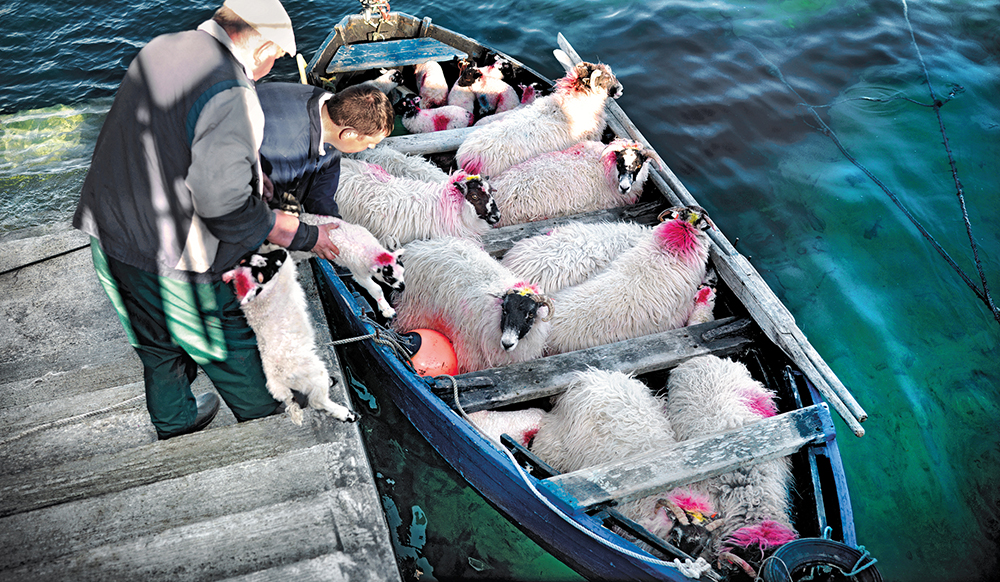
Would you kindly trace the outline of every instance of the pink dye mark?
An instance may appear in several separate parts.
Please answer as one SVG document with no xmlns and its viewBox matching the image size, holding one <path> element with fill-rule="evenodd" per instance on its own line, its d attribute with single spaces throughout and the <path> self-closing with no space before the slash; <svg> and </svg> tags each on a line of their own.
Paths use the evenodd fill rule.
<svg viewBox="0 0 1000 582">
<path fill-rule="evenodd" d="M 244 267 L 239 267 L 233 271 L 230 280 L 234 285 L 237 298 L 242 302 L 249 292 L 259 286 L 253 279 L 251 269 Z"/>
<path fill-rule="evenodd" d="M 447 115 L 441 114 L 436 114 L 432 116 L 434 131 L 439 131 L 447 129 L 451 121 L 451 120 Z"/>
<path fill-rule="evenodd" d="M 756 389 L 744 389 L 741 396 L 745 399 L 747 408 L 762 418 L 768 418 L 777 414 L 777 408 L 771 396 Z"/>
<path fill-rule="evenodd" d="M 696 304 L 705 305 L 708 303 L 713 291 L 710 287 L 702 287 L 698 292 L 695 299 Z"/>
<path fill-rule="evenodd" d="M 530 290 L 533 294 L 540 294 L 539 287 L 535 284 L 525 280 L 526 281 L 521 281 L 515 284 L 512 288 L 513 289 L 521 290 L 526 289 Z"/>
<path fill-rule="evenodd" d="M 526 446 L 537 433 L 539 429 L 538 427 L 532 427 L 524 432 L 521 444 Z"/>
<path fill-rule="evenodd" d="M 390 264 L 394 261 L 393 255 L 387 252 L 382 252 L 375 259 L 377 264 L 381 266 L 385 266 Z"/>
<path fill-rule="evenodd" d="M 674 501 L 682 510 L 693 513 L 697 512 L 707 517 L 714 513 L 714 512 L 707 497 L 693 492 L 682 492 L 670 496 L 670 499 Z"/>
<path fill-rule="evenodd" d="M 464 170 L 471 175 L 476 175 L 481 174 L 483 166 L 483 162 L 481 158 L 477 157 L 473 157 L 468 160 L 462 165 Z"/>
<path fill-rule="evenodd" d="M 724 545 L 732 547 L 739 546 L 747 548 L 757 544 L 762 552 L 782 545 L 798 538 L 798 534 L 793 530 L 775 521 L 768 520 L 754 526 L 746 526 L 735 531 L 726 541 Z"/>
<path fill-rule="evenodd" d="M 377 181 L 382 183 L 386 183 L 392 180 L 393 176 L 389 173 L 381 166 L 377 164 L 368 164 L 368 169 L 372 178 Z"/>
<path fill-rule="evenodd" d="M 675 219 L 663 223 L 657 227 L 655 233 L 662 249 L 667 252 L 675 254 L 682 260 L 689 263 L 698 259 L 699 242 L 696 236 L 696 230 L 694 226 L 687 222 L 680 219 Z"/>
</svg>

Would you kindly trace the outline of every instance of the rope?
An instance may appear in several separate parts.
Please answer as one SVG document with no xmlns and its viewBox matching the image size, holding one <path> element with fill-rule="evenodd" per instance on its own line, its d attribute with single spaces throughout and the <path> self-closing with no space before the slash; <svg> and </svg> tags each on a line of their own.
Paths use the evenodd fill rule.
<svg viewBox="0 0 1000 582">
<path fill-rule="evenodd" d="M 1000 324 L 1000 309 L 994 304 L 979 257 L 977 245 L 972 234 L 971 225 L 964 200 L 964 195 L 958 175 L 957 170 L 948 142 L 940 112 L 943 102 L 937 98 L 932 88 L 930 90 L 933 103 L 928 105 L 907 99 L 919 105 L 933 107 L 937 115 L 957 188 L 957 192 L 978 271 L 983 285 L 981 290 L 977 285 L 938 242 L 911 213 L 891 189 L 887 186 L 853 156 L 849 152 L 832 129 L 827 125 L 816 111 L 818 107 L 807 103 L 785 78 L 781 72 L 755 45 L 744 39 L 740 39 L 752 49 L 767 66 L 771 74 L 778 78 L 811 114 L 820 127 L 820 131 L 831 139 L 845 158 L 859 169 L 882 190 L 975 294 L 992 312 L 996 321 Z M 907 14 L 906 0 L 902 0 L 907 23 L 924 72 L 926 82 L 930 88 L 929 76 L 915 39 L 914 33 Z M 879 99 L 868 99 L 875 101 Z"/>
<path fill-rule="evenodd" d="M 44 262 L 48 260 L 56 258 L 90 247 L 89 241 L 87 244 L 51 255 L 19 266 L 9 268 L 1 272 L 0 273 L 0 277 L 14 271 L 30 266 Z"/>
<path fill-rule="evenodd" d="M 76 421 L 106 413 L 116 409 L 124 407 L 128 404 L 143 398 L 146 396 L 142 394 L 116 404 L 101 409 L 39 425 L 10 437 L 0 440 L 0 446 L 4 446 L 12 442 L 46 429 L 64 425 Z"/>
<path fill-rule="evenodd" d="M 658 566 L 675 568 L 688 578 L 699 579 L 702 575 L 712 571 L 711 566 L 702 556 L 695 561 L 687 560 L 683 562 L 676 558 L 671 562 L 666 561 L 638 553 L 601 537 L 564 513 L 544 496 L 537 489 L 511 452 L 480 429 L 469 417 L 460 403 L 457 379 L 449 375 L 442 375 L 434 378 L 448 378 L 452 383 L 455 406 L 462 418 L 475 428 L 488 440 L 505 453 L 530 491 L 551 510 L 563 520 L 584 534 L 605 546 L 636 559 Z M 713 580 L 718 577 L 709 575 Z"/>
</svg>

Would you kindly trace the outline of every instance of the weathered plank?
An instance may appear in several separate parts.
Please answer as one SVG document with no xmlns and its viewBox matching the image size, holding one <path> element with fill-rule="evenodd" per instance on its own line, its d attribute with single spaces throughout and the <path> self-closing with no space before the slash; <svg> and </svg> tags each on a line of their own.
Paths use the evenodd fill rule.
<svg viewBox="0 0 1000 582">
<path fill-rule="evenodd" d="M 646 225 L 654 225 L 658 223 L 657 216 L 661 206 L 654 203 L 642 203 L 634 205 L 590 212 L 571 216 L 554 218 L 533 222 L 516 224 L 491 230 L 483 236 L 483 246 L 492 256 L 500 256 L 509 249 L 519 240 L 551 231 L 555 227 L 562 226 L 571 222 L 589 223 L 630 221 Z"/>
<path fill-rule="evenodd" d="M 751 339 L 737 335 L 749 321 L 731 317 L 716 321 L 539 359 L 455 376 L 459 384 L 461 405 L 468 413 L 551 396 L 563 392 L 570 384 L 576 372 L 592 367 L 613 371 L 638 374 L 671 368 L 691 358 L 701 355 L 713 354 L 722 357 L 735 353 L 750 345 Z M 434 391 L 453 406 L 453 387 L 448 378 L 438 379 Z M 734 325 L 733 333 L 718 334 L 708 341 L 702 338 L 704 333 Z"/>
<path fill-rule="evenodd" d="M 453 151 L 457 150 L 468 134 L 475 130 L 475 126 L 465 128 L 445 130 L 419 134 L 415 134 L 387 137 L 381 143 L 403 153 L 411 155 L 420 155 Z"/>
<path fill-rule="evenodd" d="M 468 57 L 466 53 L 432 38 L 424 37 L 386 41 L 375 43 L 363 43 L 340 46 L 326 68 L 326 74 L 384 68 L 396 68 L 431 61 L 445 61 L 456 57 L 461 58 Z"/>
<path fill-rule="evenodd" d="M 587 508 L 614 500 L 632 499 L 690 484 L 741 468 L 784 457 L 811 443 L 817 443 L 833 436 L 834 429 L 827 405 L 822 403 L 749 424 L 740 429 L 685 441 L 618 461 L 552 477 L 540 482 L 545 488 L 577 507 Z"/>
</svg>

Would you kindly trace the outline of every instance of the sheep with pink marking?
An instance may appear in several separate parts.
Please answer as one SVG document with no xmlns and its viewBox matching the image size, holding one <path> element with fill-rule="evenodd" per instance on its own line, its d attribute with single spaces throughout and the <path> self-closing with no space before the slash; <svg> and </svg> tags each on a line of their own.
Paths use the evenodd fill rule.
<svg viewBox="0 0 1000 582">
<path fill-rule="evenodd" d="M 423 156 L 406 154 L 382 143 L 376 147 L 350 154 L 344 154 L 344 157 L 354 159 L 381 166 L 387 173 L 398 178 L 406 178 L 428 182 L 440 183 L 448 180 L 449 174 Z"/>
<path fill-rule="evenodd" d="M 500 120 L 478 128 L 469 135 L 457 151 L 456 159 L 460 167 L 472 173 L 494 176 L 523 161 L 544 153 L 562 150 L 583 140 L 600 140 L 606 125 L 604 109 L 607 99 L 620 97 L 621 87 L 608 65 L 583 62 L 578 64 L 564 77 L 557 81 L 557 88 L 552 94 L 539 98 L 528 106 L 511 111 Z"/>
<path fill-rule="evenodd" d="M 735 567 L 749 571 L 780 545 L 798 536 L 791 522 L 790 486 L 792 481 L 788 457 L 739 469 L 698 483 L 698 489 L 709 494 L 725 521 L 713 546 L 713 553 L 719 555 L 721 567 Z M 672 370 L 668 380 L 667 413 L 678 442 L 736 429 L 776 414 L 775 394 L 753 378 L 744 364 L 712 355 L 691 358 Z"/>
<path fill-rule="evenodd" d="M 437 183 L 392 176 L 380 166 L 344 157 L 341 161 L 341 173 L 337 196 L 338 205 L 342 216 L 346 221 L 364 226 L 385 246 L 395 248 L 414 240 L 446 236 L 480 239 L 500 217 L 489 183 L 480 176 L 457 172 L 444 181 Z"/>
<path fill-rule="evenodd" d="M 705 231 L 711 224 L 704 210 L 697 206 L 673 208 L 663 214 L 668 219 L 651 230 L 650 236 L 620 255 L 603 270 L 580 284 L 562 289 L 552 297 L 557 310 L 553 318 L 547 353 L 556 354 L 624 340 L 682 327 L 686 324 L 694 306 L 693 299 L 705 278 L 709 251 L 709 239 Z"/>
<path fill-rule="evenodd" d="M 396 109 L 400 116 L 403 126 L 412 133 L 427 133 L 452 129 L 460 129 L 470 126 L 473 121 L 473 114 L 462 107 L 451 105 L 446 105 L 428 109 L 420 108 L 421 97 L 417 95 L 411 95 L 401 99 L 397 104 Z"/>
<path fill-rule="evenodd" d="M 440 107 L 447 104 L 447 100 L 449 89 L 442 66 L 437 61 L 428 61 L 414 66 L 414 74 L 418 93 L 421 98 L 423 107 L 428 108 Z"/>
<path fill-rule="evenodd" d="M 499 227 L 633 204 L 639 199 L 649 172 L 650 152 L 640 144 L 625 139 L 615 139 L 609 144 L 589 140 L 578 143 L 560 151 L 545 153 L 524 161 L 490 178 L 502 216 Z"/>
<path fill-rule="evenodd" d="M 434 329 L 448 337 L 453 344 L 458 362 L 459 374 L 535 359 L 542 355 L 549 328 L 548 318 L 552 315 L 552 303 L 532 284 L 518 278 L 487 253 L 479 244 L 467 239 L 451 237 L 442 237 L 412 242 L 405 247 L 407 255 L 407 286 L 396 302 L 397 317 L 391 322 L 394 330 L 405 332 L 420 328 Z"/>
</svg>

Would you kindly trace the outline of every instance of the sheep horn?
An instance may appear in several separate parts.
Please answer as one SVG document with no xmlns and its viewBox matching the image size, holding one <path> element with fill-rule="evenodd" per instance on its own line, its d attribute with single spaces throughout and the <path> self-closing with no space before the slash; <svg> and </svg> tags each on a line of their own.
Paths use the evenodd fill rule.
<svg viewBox="0 0 1000 582">
<path fill-rule="evenodd" d="M 744 570 L 752 579 L 757 580 L 757 572 L 746 561 L 730 552 L 721 552 L 719 556 L 719 564 L 721 569 L 721 563 L 724 558 L 733 564 L 738 566 Z"/>
<path fill-rule="evenodd" d="M 533 295 L 533 299 L 536 303 L 540 303 L 548 308 L 548 312 L 547 316 L 541 319 L 541 321 L 549 321 L 554 314 L 554 305 L 551 299 L 544 295 L 537 294 Z"/>
<path fill-rule="evenodd" d="M 677 521 L 683 525 L 689 525 L 689 521 L 685 513 L 673 500 L 669 499 L 661 498 L 656 503 L 657 508 L 664 507 L 668 509 L 673 515 Z"/>
<path fill-rule="evenodd" d="M 597 78 L 603 73 L 600 69 L 595 69 L 591 75 L 590 82 L 591 88 L 596 90 L 597 86 L 596 85 Z"/>
<path fill-rule="evenodd" d="M 704 529 L 709 532 L 713 532 L 720 527 L 725 524 L 726 520 L 723 518 L 721 518 L 710 522 L 704 526 Z"/>
<path fill-rule="evenodd" d="M 663 211 L 658 215 L 657 220 L 660 222 L 665 222 L 665 217 L 675 212 L 677 212 L 684 208 L 680 206 L 676 206 L 667 209 Z"/>
</svg>

